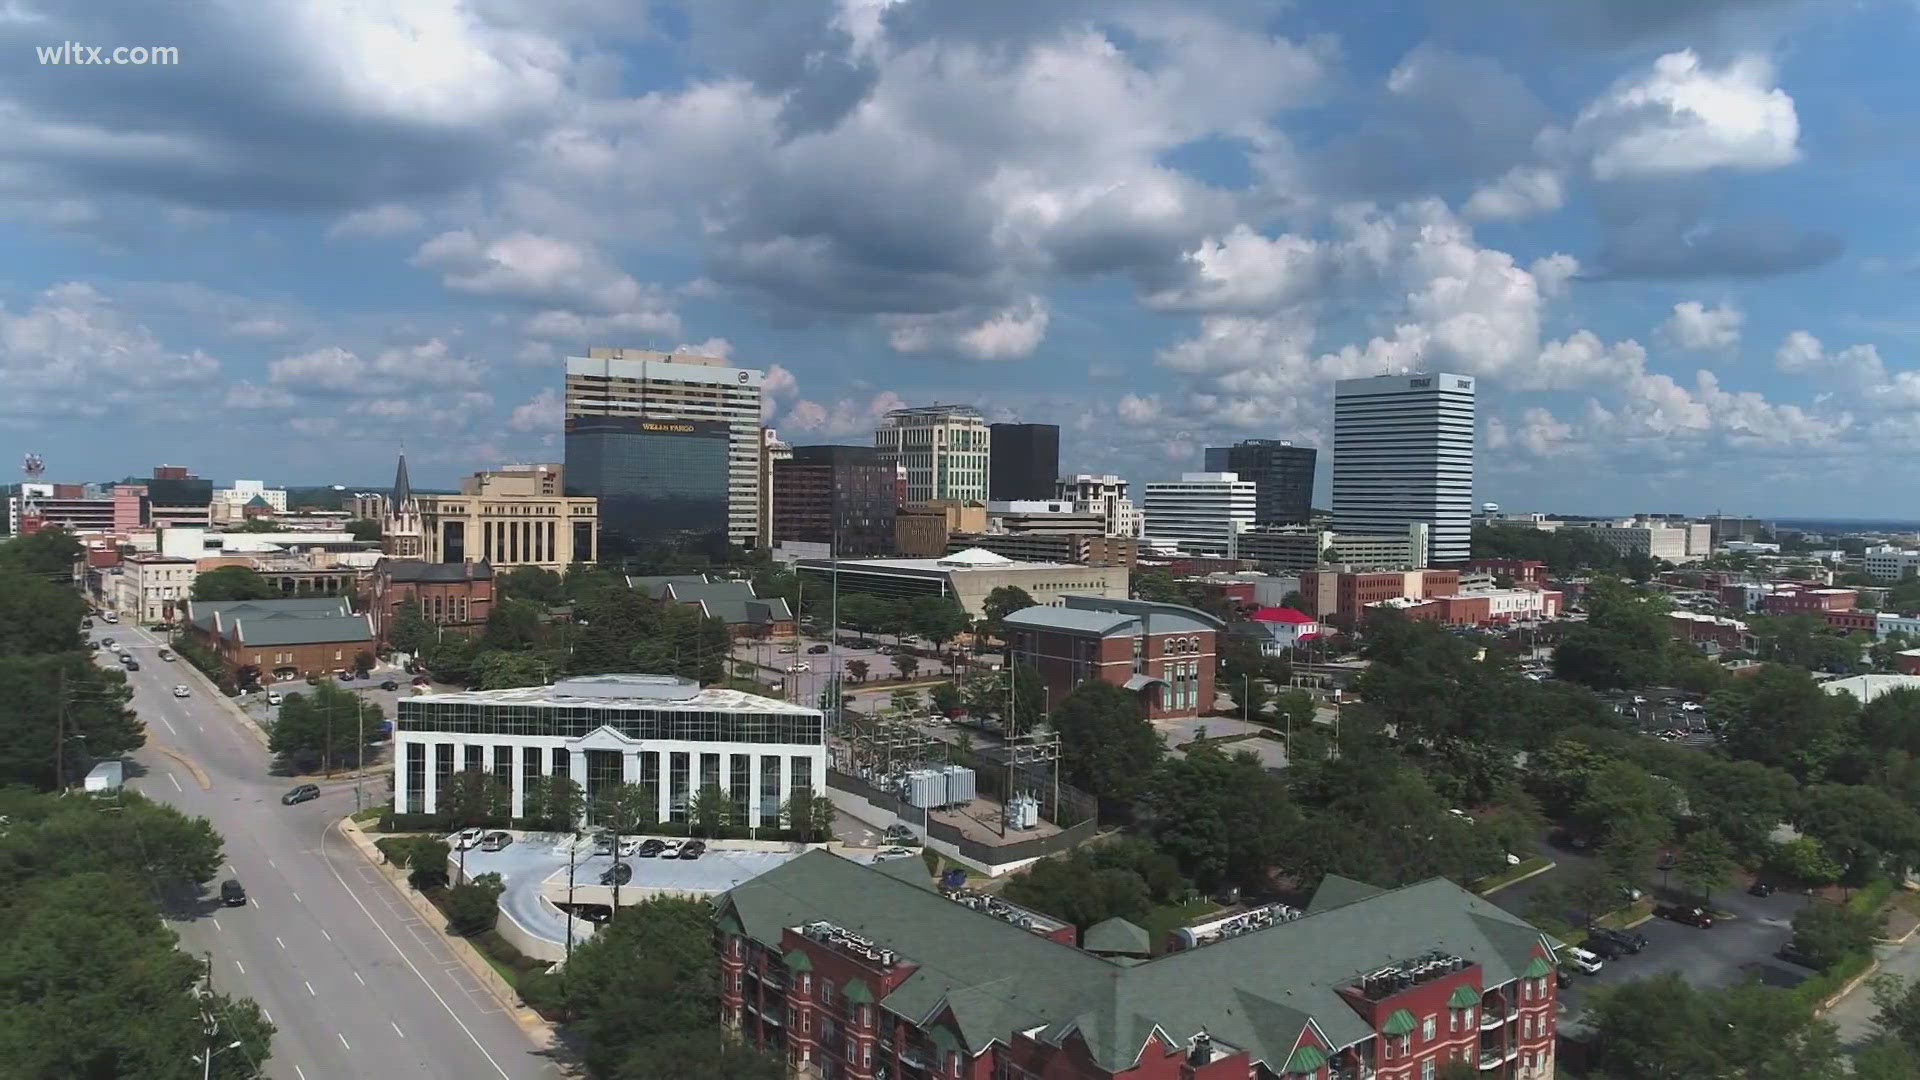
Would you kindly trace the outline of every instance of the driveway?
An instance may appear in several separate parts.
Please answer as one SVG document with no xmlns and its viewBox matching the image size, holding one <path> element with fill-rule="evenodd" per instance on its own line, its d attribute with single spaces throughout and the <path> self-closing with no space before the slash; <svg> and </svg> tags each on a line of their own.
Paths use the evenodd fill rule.
<svg viewBox="0 0 1920 1080">
<path fill-rule="evenodd" d="M 1272 728 L 1228 717 L 1209 716 L 1196 718 L 1165 719 L 1154 721 L 1154 726 L 1161 734 L 1171 754 L 1175 756 L 1186 756 L 1180 745 L 1196 739 L 1203 729 L 1208 738 L 1255 734 Z M 1231 754 L 1244 750 L 1255 754 L 1267 769 L 1284 769 L 1288 765 L 1284 743 L 1269 738 L 1256 737 L 1222 745 L 1221 749 Z"/>
</svg>

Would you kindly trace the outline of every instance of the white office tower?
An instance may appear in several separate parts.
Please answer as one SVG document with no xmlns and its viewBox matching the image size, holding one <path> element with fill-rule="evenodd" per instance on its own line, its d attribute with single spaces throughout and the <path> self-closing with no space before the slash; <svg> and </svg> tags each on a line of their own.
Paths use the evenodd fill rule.
<svg viewBox="0 0 1920 1080">
<path fill-rule="evenodd" d="M 1076 512 L 1102 514 L 1106 535 L 1118 537 L 1138 537 L 1140 530 L 1140 516 L 1128 494 L 1128 482 L 1115 475 L 1078 474 L 1056 480 L 1055 489 L 1056 498 L 1073 502 Z"/>
<path fill-rule="evenodd" d="M 1179 481 L 1147 483 L 1144 490 L 1145 537 L 1154 541 L 1169 541 L 1185 552 L 1226 556 L 1236 552 L 1240 534 L 1252 529 L 1256 516 L 1257 485 L 1230 472 L 1196 472 L 1183 474 Z"/>
<path fill-rule="evenodd" d="M 1474 378 L 1445 373 L 1391 375 L 1338 381 L 1335 387 L 1332 522 L 1335 533 L 1405 536 L 1409 525 L 1421 521 L 1430 525 L 1430 561 L 1434 566 L 1460 565 L 1470 560 L 1476 418 Z"/>
<path fill-rule="evenodd" d="M 875 446 L 886 459 L 905 469 L 905 503 L 917 503 L 935 500 L 986 501 L 988 497 L 991 442 L 989 426 L 977 408 L 961 405 L 935 405 L 890 411 L 875 433 Z"/>
</svg>

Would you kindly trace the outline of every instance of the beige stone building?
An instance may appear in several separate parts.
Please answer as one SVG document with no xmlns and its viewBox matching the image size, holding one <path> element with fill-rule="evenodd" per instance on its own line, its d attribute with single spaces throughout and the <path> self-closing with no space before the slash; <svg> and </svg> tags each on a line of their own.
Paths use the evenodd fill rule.
<svg viewBox="0 0 1920 1080">
<path fill-rule="evenodd" d="M 414 495 L 422 547 L 419 557 L 433 563 L 486 562 L 500 570 L 529 564 L 561 572 L 574 563 L 593 563 L 597 556 L 598 508 L 595 498 L 563 496 L 562 466 L 555 464 L 509 466 L 463 479 L 459 495 Z"/>
<path fill-rule="evenodd" d="M 948 552 L 949 542 L 954 535 L 985 533 L 988 527 L 987 505 L 979 501 L 937 500 L 901 506 L 895 515 L 895 549 L 900 555 L 921 558 L 939 558 Z"/>
</svg>

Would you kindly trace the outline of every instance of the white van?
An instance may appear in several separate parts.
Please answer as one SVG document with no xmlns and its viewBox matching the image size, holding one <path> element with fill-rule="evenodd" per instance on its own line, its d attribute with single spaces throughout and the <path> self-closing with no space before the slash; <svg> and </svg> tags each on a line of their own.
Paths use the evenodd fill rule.
<svg viewBox="0 0 1920 1080">
<path fill-rule="evenodd" d="M 1603 962 L 1599 956 L 1587 950 L 1577 947 L 1569 947 L 1566 953 L 1569 963 L 1584 973 L 1591 976 L 1596 974 L 1603 968 Z"/>
</svg>

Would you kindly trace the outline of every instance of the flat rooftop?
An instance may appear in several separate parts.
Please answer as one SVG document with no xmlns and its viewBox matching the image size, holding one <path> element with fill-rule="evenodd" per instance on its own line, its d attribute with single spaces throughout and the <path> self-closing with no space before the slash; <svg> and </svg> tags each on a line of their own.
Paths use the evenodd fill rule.
<svg viewBox="0 0 1920 1080">
<path fill-rule="evenodd" d="M 929 574 L 976 571 L 1002 572 L 1028 570 L 1097 569 L 1081 564 L 1014 560 L 975 548 L 936 558 L 895 558 L 842 559 L 837 562 L 841 570 L 874 570 Z M 800 564 L 812 569 L 830 569 L 834 561 L 827 559 L 802 559 Z"/>
<path fill-rule="evenodd" d="M 777 713 L 795 715 L 819 715 L 818 710 L 780 700 L 726 688 L 701 688 L 693 681 L 670 676 L 638 674 L 607 674 L 564 679 L 552 685 L 485 691 L 462 691 L 420 695 L 402 700 L 406 703 L 533 706 L 555 708 L 569 707 L 624 708 L 660 711 Z"/>
</svg>

